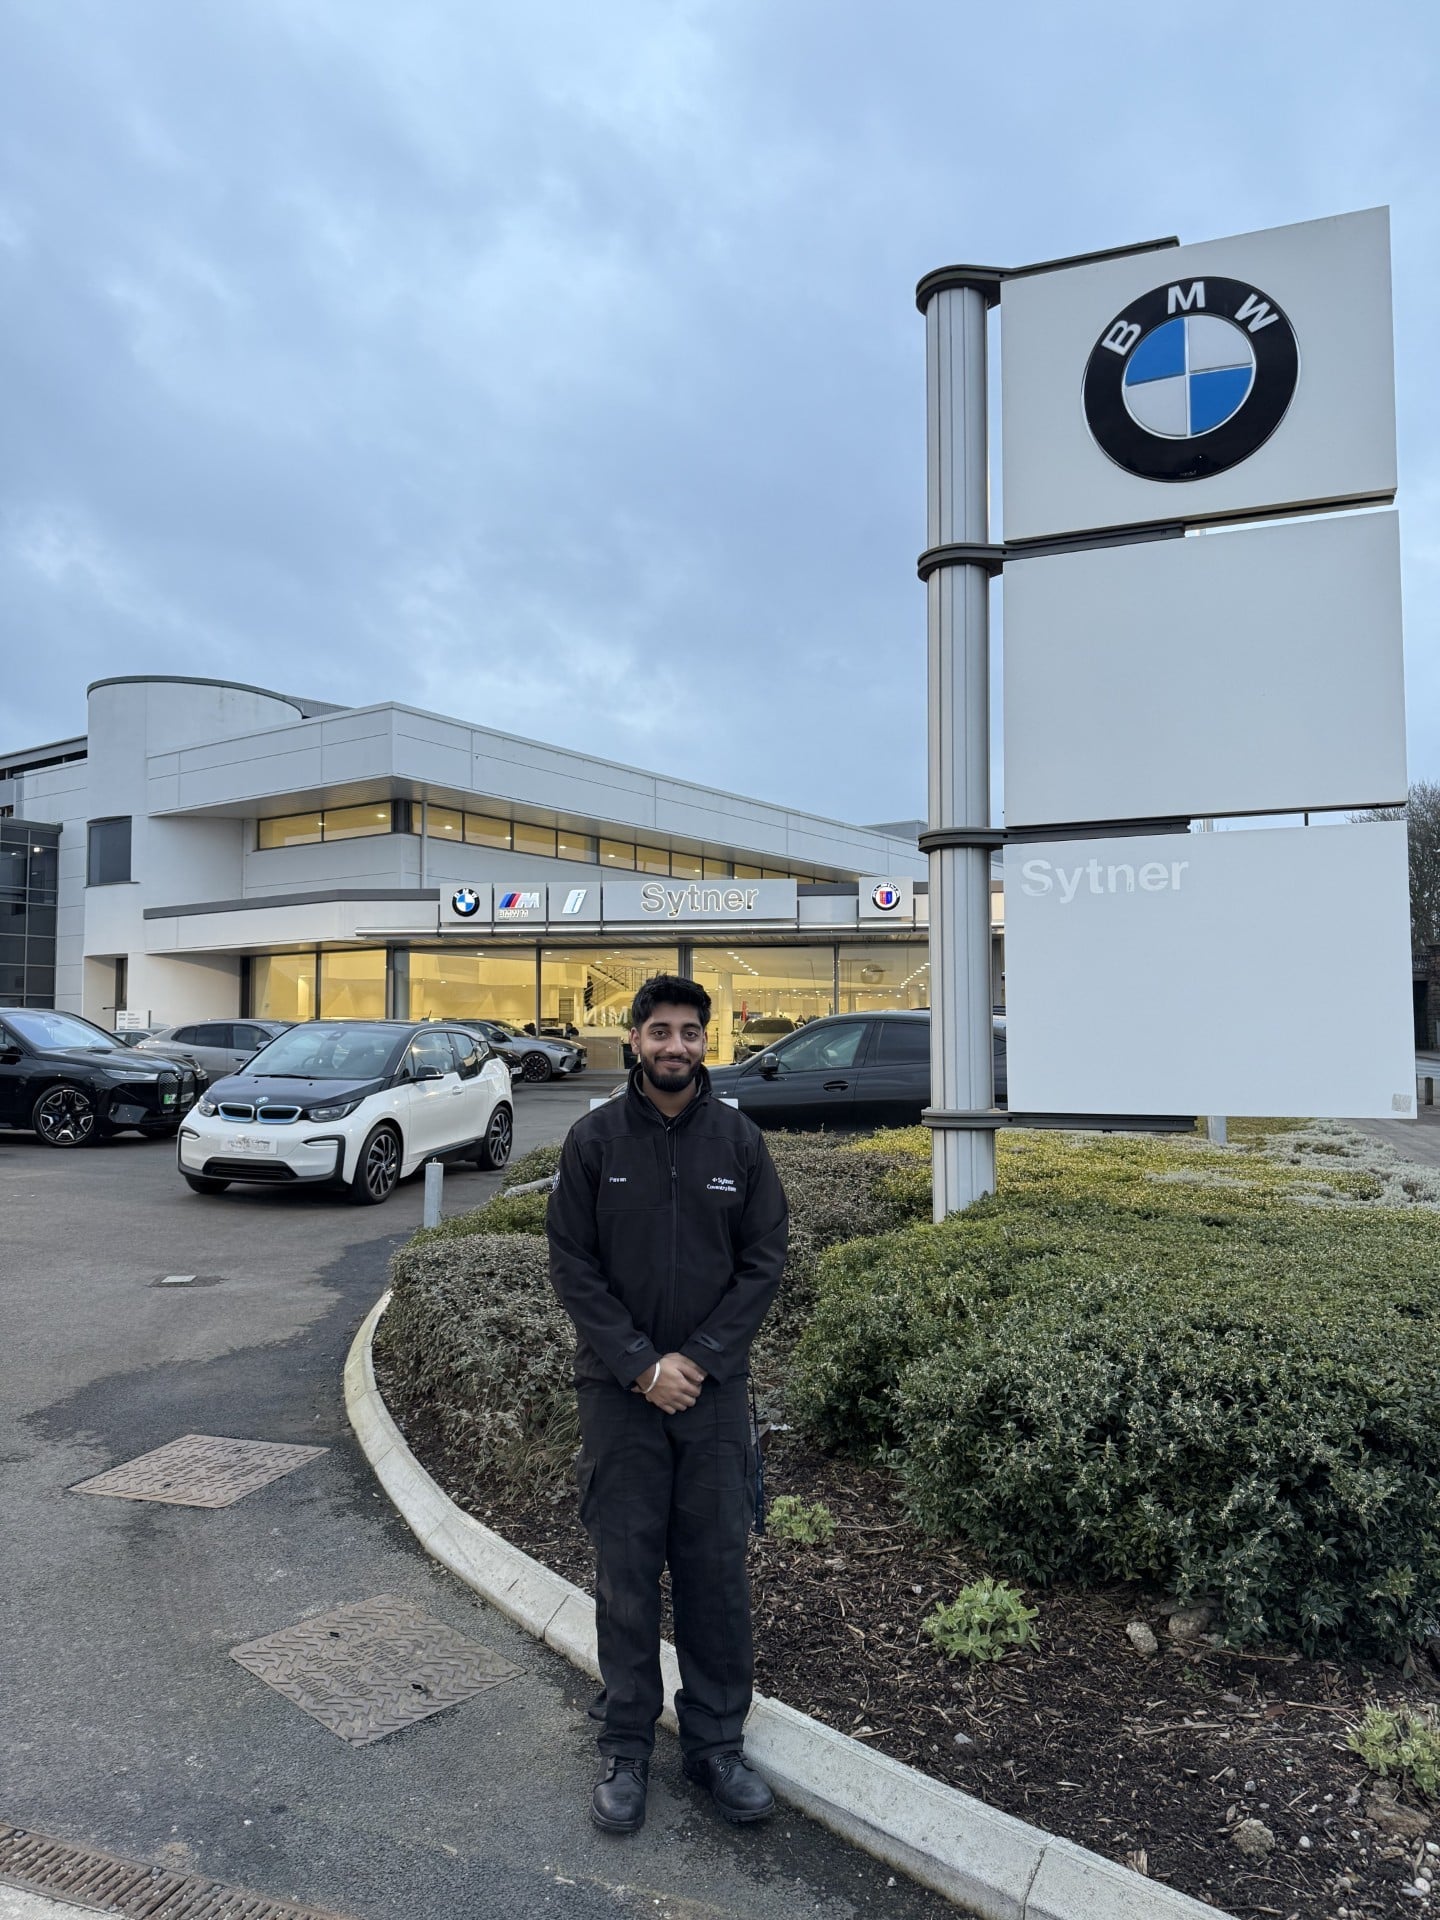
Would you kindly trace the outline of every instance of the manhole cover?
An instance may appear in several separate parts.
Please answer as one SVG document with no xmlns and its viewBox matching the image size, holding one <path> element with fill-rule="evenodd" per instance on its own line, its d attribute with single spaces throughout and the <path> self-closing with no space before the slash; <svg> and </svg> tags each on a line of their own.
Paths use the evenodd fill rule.
<svg viewBox="0 0 1440 1920">
<path fill-rule="evenodd" d="M 345 1605 L 230 1651 L 233 1658 L 341 1738 L 355 1745 L 368 1744 L 518 1675 L 522 1671 L 491 1650 L 392 1595 Z"/>
<path fill-rule="evenodd" d="M 262 1442 L 190 1434 L 72 1487 L 71 1491 L 206 1508 L 223 1508 L 326 1452 L 327 1448 Z"/>
<path fill-rule="evenodd" d="M 142 1920 L 206 1920 L 340 1920 L 322 1910 L 223 1885 L 207 1878 L 122 1859 L 0 1823 L 0 1882 L 106 1912 L 116 1912 Z"/>
</svg>

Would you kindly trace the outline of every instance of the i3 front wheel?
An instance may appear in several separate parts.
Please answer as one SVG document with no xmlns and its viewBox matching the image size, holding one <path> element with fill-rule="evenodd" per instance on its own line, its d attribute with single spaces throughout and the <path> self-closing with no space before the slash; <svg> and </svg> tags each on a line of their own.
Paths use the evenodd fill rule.
<svg viewBox="0 0 1440 1920">
<path fill-rule="evenodd" d="M 400 1140 L 392 1127 L 381 1125 L 373 1130 L 363 1144 L 349 1188 L 352 1200 L 359 1205 L 376 1205 L 388 1200 L 398 1182 L 401 1162 Z"/>
<path fill-rule="evenodd" d="M 87 1089 L 71 1084 L 61 1084 L 50 1089 L 40 1096 L 32 1111 L 31 1126 L 42 1143 L 54 1148 L 74 1148 L 89 1145 L 100 1136 L 99 1118 L 95 1098 Z"/>
<path fill-rule="evenodd" d="M 498 1104 L 492 1115 L 476 1158 L 476 1163 L 481 1169 L 498 1170 L 508 1164 L 513 1146 L 513 1120 L 510 1107 Z"/>
</svg>

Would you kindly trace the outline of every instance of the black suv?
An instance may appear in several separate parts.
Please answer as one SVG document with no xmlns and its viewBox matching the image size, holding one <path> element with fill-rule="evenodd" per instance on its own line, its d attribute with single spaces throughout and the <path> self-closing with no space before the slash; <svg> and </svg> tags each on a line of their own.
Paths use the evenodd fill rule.
<svg viewBox="0 0 1440 1920">
<path fill-rule="evenodd" d="M 930 1102 L 930 1012 L 925 1009 L 835 1015 L 811 1021 L 766 1051 L 733 1065 L 710 1069 L 715 1095 L 736 1099 L 741 1110 L 762 1126 L 811 1127 L 872 1127 L 914 1124 Z M 1005 1021 L 997 1015 L 992 1026 L 996 1102 L 1004 1107 L 1007 1093 Z"/>
<path fill-rule="evenodd" d="M 83 1147 L 118 1131 L 133 1129 L 150 1136 L 174 1138 L 181 1118 L 208 1083 L 206 1074 L 185 1063 L 128 1047 L 111 1034 L 75 1014 L 50 1010 L 7 1008 L 0 1011 L 0 1126 L 33 1130 L 45 1145 L 60 1148 Z"/>
</svg>

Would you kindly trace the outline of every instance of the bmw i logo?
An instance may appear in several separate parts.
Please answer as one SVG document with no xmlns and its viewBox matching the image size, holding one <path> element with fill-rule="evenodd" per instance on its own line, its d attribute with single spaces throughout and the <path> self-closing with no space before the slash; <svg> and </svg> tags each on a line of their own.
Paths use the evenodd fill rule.
<svg viewBox="0 0 1440 1920">
<path fill-rule="evenodd" d="M 1299 374 L 1298 344 L 1289 319 L 1273 300 L 1250 283 L 1210 276 L 1154 289 L 1126 306 L 1103 330 L 1089 357 L 1083 384 L 1084 411 L 1092 436 L 1109 459 L 1137 477 L 1160 481 L 1190 481 L 1218 475 L 1253 455 L 1279 426 L 1293 397 Z"/>
<path fill-rule="evenodd" d="M 480 903 L 478 894 L 470 887 L 461 887 L 452 894 L 452 909 L 457 915 L 467 918 L 472 917 L 478 912 Z"/>
<path fill-rule="evenodd" d="M 885 912 L 893 910 L 900 904 L 901 892 L 899 887 L 889 882 L 881 882 L 874 887 L 871 897 L 874 905 Z"/>
</svg>

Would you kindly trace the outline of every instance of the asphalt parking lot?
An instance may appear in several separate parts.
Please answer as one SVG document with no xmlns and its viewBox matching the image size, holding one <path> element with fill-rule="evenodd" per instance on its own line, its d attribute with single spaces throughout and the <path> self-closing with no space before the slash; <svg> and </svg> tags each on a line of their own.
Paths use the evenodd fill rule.
<svg viewBox="0 0 1440 1920">
<path fill-rule="evenodd" d="M 0 1822 L 370 1920 L 485 1914 L 744 1916 L 936 1915 L 954 1910 L 784 1809 L 764 1831 L 731 1830 L 680 1780 L 677 1748 L 662 1735 L 646 1829 L 628 1842 L 595 1833 L 586 1814 L 594 1767 L 588 1681 L 479 1602 L 429 1559 L 384 1501 L 344 1419 L 340 1370 L 355 1329 L 385 1285 L 388 1255 L 420 1222 L 422 1182 L 407 1181 L 384 1208 L 359 1209 L 332 1193 L 255 1188 L 200 1198 L 179 1180 L 171 1146 L 130 1136 L 78 1153 L 45 1149 L 27 1135 L 0 1133 L 0 1462 L 0 1669 Z M 349 1747 L 232 1660 L 228 1649 L 337 1605 L 387 1593 L 412 1602 L 516 1664 L 520 1676 L 368 1747 Z M 226 1509 L 213 1511 L 73 1494 L 72 1485 L 189 1432 L 324 1447 L 324 1455 Z M 517 1152 L 561 1134 L 605 1081 L 517 1088 Z M 481 1203 L 499 1178 L 465 1168 L 446 1173 L 445 1212 Z M 197 1275 L 185 1288 L 159 1284 L 167 1274 Z"/>
</svg>

